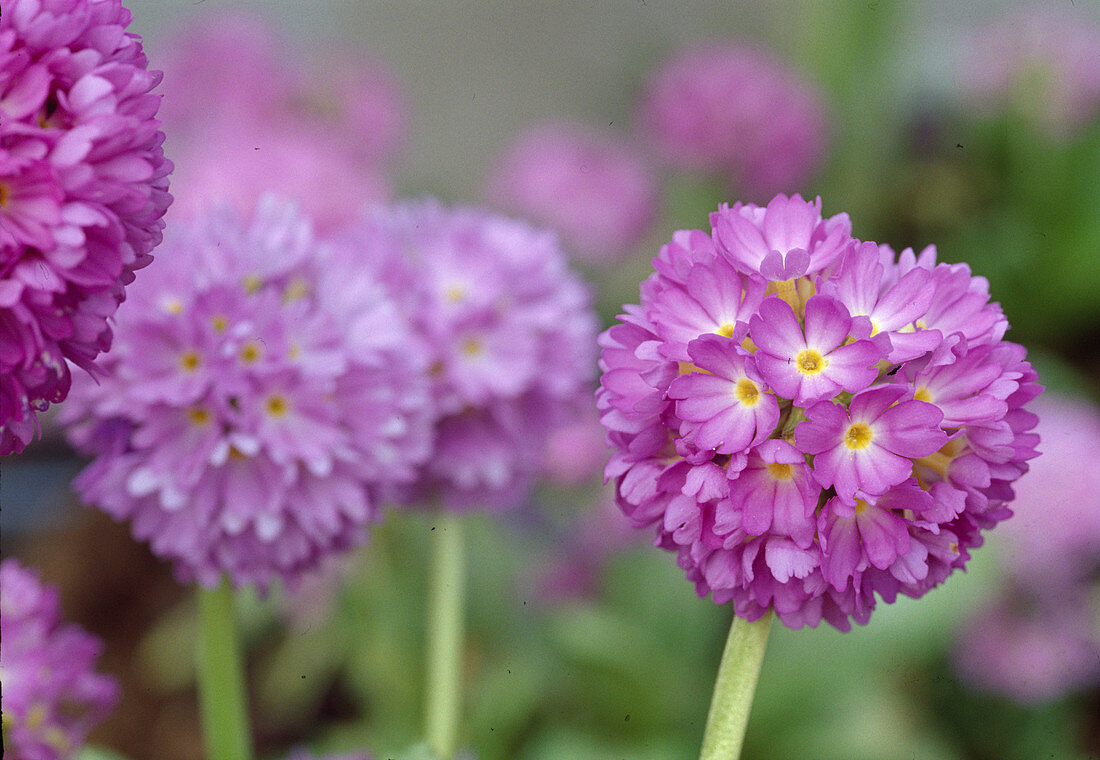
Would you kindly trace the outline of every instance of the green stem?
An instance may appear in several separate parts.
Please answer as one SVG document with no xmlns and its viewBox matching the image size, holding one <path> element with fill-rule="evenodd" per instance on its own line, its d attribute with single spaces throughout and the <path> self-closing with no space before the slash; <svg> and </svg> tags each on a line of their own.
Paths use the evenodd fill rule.
<svg viewBox="0 0 1100 760">
<path fill-rule="evenodd" d="M 197 675 L 204 741 L 209 760 L 252 760 L 253 752 L 248 721 L 245 676 L 237 632 L 232 589 L 224 578 L 214 590 L 197 587 L 199 615 L 199 629 L 197 645 Z"/>
<path fill-rule="evenodd" d="M 431 575 L 428 604 L 427 679 L 427 696 L 426 735 L 429 746 L 438 760 L 452 760 L 457 749 L 461 696 L 461 656 L 463 632 L 463 609 L 464 569 L 462 523 L 460 516 L 444 513 L 435 517 L 435 527 L 431 534 L 433 544 Z"/>
<path fill-rule="evenodd" d="M 710 707 L 699 760 L 735 760 L 739 757 L 767 640 L 772 615 L 770 611 L 757 621 L 749 623 L 735 615 L 721 660 Z"/>
</svg>

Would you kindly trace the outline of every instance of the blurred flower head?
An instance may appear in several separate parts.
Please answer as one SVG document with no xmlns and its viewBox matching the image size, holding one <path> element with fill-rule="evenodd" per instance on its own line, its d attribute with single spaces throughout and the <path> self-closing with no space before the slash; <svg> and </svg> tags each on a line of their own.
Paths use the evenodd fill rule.
<svg viewBox="0 0 1100 760">
<path fill-rule="evenodd" d="M 573 421 L 589 402 L 595 365 L 596 322 L 588 289 L 567 267 L 554 233 L 474 209 L 447 209 L 431 200 L 375 209 L 339 236 L 339 245 L 386 284 L 401 303 L 404 317 L 430 346 L 431 395 L 440 413 L 433 454 L 423 469 L 415 498 L 440 497 L 446 507 L 504 509 L 518 507 L 543 464 L 545 440 L 557 426 Z"/>
<path fill-rule="evenodd" d="M 1048 3 L 1014 11 L 973 32 L 966 40 L 961 68 L 963 93 L 990 108 L 1013 110 L 1053 135 L 1066 136 L 1084 127 L 1094 119 L 1100 106 L 1100 27 L 1095 16 L 1067 6 L 1055 9 Z"/>
<path fill-rule="evenodd" d="M 562 236 L 567 250 L 577 258 L 595 264 L 608 264 L 630 251 L 649 230 L 654 223 L 658 207 L 658 194 L 655 179 L 637 152 L 612 136 L 573 124 L 550 123 L 532 126 L 520 134 L 502 157 L 489 183 L 489 194 L 496 203 L 514 212 L 557 230 Z"/>
<path fill-rule="evenodd" d="M 361 543 L 379 500 L 392 486 L 412 480 L 430 450 L 431 411 L 426 384 L 427 353 L 380 284 L 362 276 L 350 259 L 314 240 L 309 223 L 292 208 L 266 195 L 249 222 L 224 207 L 168 231 L 165 261 L 119 313 L 116 343 L 101 383 L 79 383 L 64 413 L 72 442 L 96 459 L 75 481 L 81 496 L 119 519 L 130 518 L 135 536 L 149 541 L 154 553 L 174 561 L 179 577 L 212 586 L 224 572 L 236 586 L 254 582 L 262 587 L 277 576 L 291 580 L 330 553 Z"/>
<path fill-rule="evenodd" d="M 321 231 L 352 219 L 365 207 L 390 197 L 389 165 L 401 145 L 406 119 L 404 97 L 391 73 L 378 59 L 350 50 L 309 57 L 294 49 L 293 42 L 261 17 L 241 12 L 203 15 L 203 19 L 175 36 L 166 50 L 165 87 L 168 102 L 164 116 L 177 169 L 173 184 L 177 199 L 176 214 L 199 214 L 212 202 L 226 202 L 246 214 L 264 192 L 271 191 L 297 201 Z"/>
<path fill-rule="evenodd" d="M 160 242 L 163 216 L 171 200 L 167 190 L 171 164 L 164 157 L 157 113 L 161 97 L 151 92 L 160 80 L 160 72 L 149 71 L 139 36 L 125 31 L 132 16 L 117 0 L 66 0 L 45 4 L 32 0 L 9 0 L 0 19 L 0 455 L 22 450 L 38 429 L 36 413 L 65 398 L 71 379 L 66 360 L 90 372 L 97 355 L 111 346 L 110 317 L 124 297 L 124 288 L 151 259 L 150 252 Z"/>
<path fill-rule="evenodd" d="M 1054 699 L 1076 688 L 1100 685 L 1100 587 L 1097 582 L 1100 555 L 1100 462 L 1086 454 L 1100 450 L 1100 409 L 1082 402 L 1046 395 L 1034 404 L 1040 419 L 1037 431 L 1042 437 L 1042 455 L 1015 487 L 1014 516 L 996 536 L 1000 548 L 1001 582 L 992 601 L 970 619 L 961 632 L 954 660 L 960 672 L 973 684 L 1025 703 Z"/>
<path fill-rule="evenodd" d="M 737 194 L 762 200 L 775 193 L 798 190 L 824 161 L 828 128 L 821 96 L 800 76 L 761 48 L 737 42 L 702 42 L 681 49 L 652 73 L 641 102 L 641 124 L 659 152 L 677 167 L 705 172 L 722 178 Z"/>
<path fill-rule="evenodd" d="M 58 760 L 76 756 L 90 730 L 112 710 L 119 697 L 118 684 L 114 679 L 93 671 L 101 648 L 99 640 L 74 625 L 63 624 L 57 592 L 43 585 L 36 576 L 12 558 L 0 563 L 0 658 L 3 676 L 2 707 L 5 748 L 14 760 Z"/>
<path fill-rule="evenodd" d="M 655 272 L 641 286 L 641 306 L 627 306 L 620 323 L 601 335 L 603 375 L 597 403 L 615 449 L 605 474 L 616 481 L 619 504 L 637 527 L 657 526 L 657 545 L 673 551 L 700 594 L 733 604 L 738 615 L 752 620 L 773 609 L 787 626 L 815 625 L 823 618 L 841 630 L 868 620 L 878 595 L 890 603 L 901 593 L 918 598 L 966 563 L 969 549 L 982 543 L 980 532 L 1010 515 L 1011 486 L 1036 454 L 1035 416 L 1023 407 L 1041 391 L 1021 347 L 1001 340 L 1008 324 L 981 280 L 964 265 L 937 264 L 935 249 L 895 251 L 852 238 L 848 216 L 822 217 L 820 203 L 779 195 L 765 207 L 738 203 L 711 215 L 711 231 L 679 231 L 654 259 Z"/>
</svg>

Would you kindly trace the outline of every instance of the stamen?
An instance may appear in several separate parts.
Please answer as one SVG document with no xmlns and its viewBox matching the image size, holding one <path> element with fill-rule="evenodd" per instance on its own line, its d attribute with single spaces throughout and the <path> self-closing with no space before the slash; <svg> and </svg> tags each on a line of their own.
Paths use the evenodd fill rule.
<svg viewBox="0 0 1100 760">
<path fill-rule="evenodd" d="M 798 353 L 795 361 L 796 367 L 799 372 L 805 375 L 813 375 L 818 373 L 828 366 L 828 360 L 824 358 L 820 352 L 814 349 L 806 349 Z"/>
<path fill-rule="evenodd" d="M 858 422 L 849 426 L 844 436 L 844 445 L 851 450 L 861 450 L 868 447 L 874 437 L 874 433 L 870 426 L 865 423 Z"/>
</svg>

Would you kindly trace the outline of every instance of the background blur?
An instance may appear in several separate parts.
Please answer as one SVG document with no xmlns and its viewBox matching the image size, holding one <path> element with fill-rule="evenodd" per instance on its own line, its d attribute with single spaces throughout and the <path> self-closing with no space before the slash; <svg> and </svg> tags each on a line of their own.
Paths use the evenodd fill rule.
<svg viewBox="0 0 1100 760">
<path fill-rule="evenodd" d="M 821 196 L 826 216 L 847 210 L 856 236 L 902 247 L 937 244 L 941 261 L 965 261 L 987 278 L 1050 393 L 1075 404 L 1053 410 L 1072 445 L 1051 447 L 1021 483 L 1020 511 L 1044 516 L 1025 523 L 1040 534 L 1068 500 L 1100 513 L 1100 470 L 1091 464 L 1100 442 L 1075 431 L 1095 428 L 1100 386 L 1100 122 L 1095 95 L 1082 121 L 1052 126 L 1058 43 L 999 106 L 982 103 L 967 89 L 973 58 L 994 35 L 984 30 L 1022 4 L 1006 2 L 585 2 L 278 2 L 233 5 L 212 0 L 127 0 L 154 69 L 188 26 L 231 7 L 263 14 L 284 30 L 287 57 L 317 58 L 336 46 L 365 51 L 386 63 L 408 102 L 404 141 L 389 170 L 393 197 L 434 195 L 449 203 L 478 204 L 503 149 L 530 123 L 567 119 L 637 142 L 639 99 L 653 67 L 691 41 L 733 39 L 762 45 L 820 93 L 829 123 L 828 147 L 817 172 L 789 191 Z M 647 536 L 630 535 L 601 484 L 597 448 L 590 463 L 540 488 L 529 510 L 505 519 L 474 518 L 471 539 L 467 743 L 481 760 L 662 759 L 695 757 L 730 611 L 696 597 L 671 556 L 647 546 Z M 1100 682 L 1094 665 L 1073 666 L 1067 675 L 1034 672 L 1041 657 L 1057 662 L 1070 634 L 1100 651 L 1100 550 L 1084 561 L 1077 582 L 1086 584 L 1085 628 L 1045 639 L 1041 615 L 1028 638 L 1021 625 L 979 627 L 974 621 L 988 606 L 1025 619 L 1043 605 L 1027 595 L 1013 597 L 1017 576 L 1036 572 L 1058 548 L 995 530 L 968 570 L 919 601 L 880 606 L 868 626 L 843 635 L 831 629 L 792 631 L 774 625 L 748 733 L 745 758 L 923 759 L 1100 757 Z M 416 741 L 420 715 L 423 563 L 428 517 L 391 514 L 367 547 L 292 595 L 277 593 L 245 604 L 254 714 L 261 752 L 273 757 L 302 742 L 327 752 L 367 748 L 385 757 Z M 133 758 L 190 760 L 201 756 L 194 703 L 190 598 L 122 526 L 73 502 L 67 485 L 81 465 L 49 427 L 44 438 L 2 465 L 3 555 L 17 554 L 60 588 L 67 615 L 107 641 L 102 668 L 123 680 L 124 702 L 92 738 Z M 716 177 L 680 172 L 654 160 L 662 201 L 657 219 L 629 254 L 613 262 L 582 264 L 607 325 L 623 302 L 635 302 L 650 259 L 676 228 L 706 227 L 707 213 L 723 200 L 767 201 Z M 1071 18 L 1068 27 L 1100 33 L 1100 4 L 1068 0 L 1041 5 Z M 1100 53 L 1075 62 L 1075 75 L 1100 81 Z M 1067 605 L 1081 589 L 1047 591 Z M 1090 96 L 1077 84 L 1067 97 Z"/>
</svg>

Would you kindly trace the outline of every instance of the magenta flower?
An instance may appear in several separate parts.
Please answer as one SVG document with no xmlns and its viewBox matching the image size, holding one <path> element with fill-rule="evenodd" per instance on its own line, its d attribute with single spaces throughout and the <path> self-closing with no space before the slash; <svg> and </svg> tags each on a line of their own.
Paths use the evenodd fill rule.
<svg viewBox="0 0 1100 760">
<path fill-rule="evenodd" d="M 601 336 L 603 376 L 596 400 L 613 452 L 604 474 L 616 483 L 618 503 L 635 527 L 656 527 L 658 545 L 675 552 L 699 594 L 734 603 L 736 614 L 754 621 L 771 608 L 788 626 L 816 625 L 823 619 L 842 629 L 867 621 L 878 596 L 890 603 L 899 593 L 919 597 L 963 565 L 985 529 L 1010 516 L 1011 486 L 1036 454 L 1035 416 L 1024 408 L 1041 390 L 1021 347 L 1001 340 L 1008 324 L 981 281 L 963 265 L 937 264 L 931 247 L 918 255 L 852 239 L 846 215 L 823 219 L 819 204 L 781 195 L 764 207 L 736 204 L 711 216 L 712 231 L 678 231 L 654 260 L 655 271 L 641 286 L 641 301 Z"/>
<path fill-rule="evenodd" d="M 12 558 L 0 563 L 0 658 L 3 664 L 2 712 L 5 749 L 17 760 L 58 760 L 75 756 L 82 746 L 89 731 L 111 711 L 119 699 L 119 687 L 114 678 L 93 671 L 101 649 L 100 641 L 76 626 L 62 623 L 58 596 L 55 590 L 42 584 L 36 576 Z"/>
<path fill-rule="evenodd" d="M 568 270 L 553 233 L 471 209 L 449 210 L 429 201 L 376 209 L 340 237 L 340 245 L 364 270 L 376 272 L 402 304 L 403 316 L 429 345 L 433 399 L 442 415 L 437 425 L 434 453 L 424 466 L 418 486 L 408 499 L 440 498 L 449 508 L 515 508 L 528 493 L 532 479 L 543 466 L 546 439 L 557 427 L 574 422 L 587 406 L 594 367 L 596 322 L 587 288 Z"/>
<path fill-rule="evenodd" d="M 1100 598 L 1097 594 L 1097 571 L 1100 566 L 1100 510 L 1096 510 L 1096 494 L 1100 486 L 1100 465 L 1094 456 L 1081 455 L 1100 447 L 1100 411 L 1090 404 L 1047 395 L 1035 402 L 1044 455 L 1016 485 L 1015 515 L 990 543 L 999 553 L 999 583 L 992 597 L 975 611 L 960 630 L 954 658 L 958 671 L 971 684 L 1027 704 L 1056 699 L 1071 691 L 1100 685 Z"/>
<path fill-rule="evenodd" d="M 883 354 L 871 341 L 860 340 L 845 345 L 852 327 L 851 319 L 842 305 L 827 296 L 813 296 L 805 304 L 804 327 L 800 325 L 789 305 L 778 299 L 765 299 L 749 323 L 754 342 L 758 349 L 755 358 L 759 370 L 780 396 L 793 399 L 795 405 L 806 406 L 817 400 L 830 398 L 842 389 L 851 392 L 864 388 L 879 375 L 875 365 Z"/>
<path fill-rule="evenodd" d="M 391 187 L 388 165 L 399 147 L 406 117 L 403 96 L 387 69 L 375 59 L 342 51 L 326 61 L 286 53 L 294 44 L 261 18 L 241 12 L 209 15 L 174 38 L 166 53 L 166 91 L 169 107 L 164 114 L 176 167 L 173 183 L 177 198 L 176 214 L 201 215 L 211 203 L 227 203 L 247 215 L 264 192 L 273 192 L 297 202 L 323 232 L 353 220 L 365 207 L 389 199 Z"/>
<path fill-rule="evenodd" d="M 164 214 L 172 198 L 166 193 L 172 165 L 164 157 L 157 113 L 160 97 L 150 91 L 160 82 L 160 72 L 149 71 L 139 36 L 125 31 L 132 16 L 117 0 L 62 0 L 44 5 L 36 0 L 10 0 L 0 20 L 0 456 L 22 450 L 39 429 L 36 414 L 66 397 L 71 380 L 66 360 L 88 371 L 95 371 L 94 359 L 111 345 L 110 317 L 124 297 L 124 288 L 151 259 L 150 253 L 160 240 Z"/>
<path fill-rule="evenodd" d="M 1050 6 L 1037 4 L 998 17 L 983 28 L 973 30 L 961 52 L 962 92 L 971 104 L 976 103 L 990 110 L 1013 110 L 1055 137 L 1068 137 L 1090 125 L 1100 107 L 1100 30 L 1094 17 L 1070 7 L 1054 9 Z"/>
<path fill-rule="evenodd" d="M 75 481 L 81 496 L 119 519 L 131 519 L 135 537 L 149 541 L 154 552 L 173 561 L 180 578 L 214 586 L 223 572 L 237 585 L 266 585 L 276 577 L 292 580 L 330 554 L 362 542 L 381 498 L 412 480 L 429 453 L 433 411 L 427 395 L 427 354 L 379 283 L 361 275 L 353 260 L 314 241 L 309 224 L 292 209 L 267 197 L 247 224 L 225 208 L 171 230 L 166 246 L 179 254 L 160 267 L 119 313 L 116 343 L 102 381 L 77 384 L 63 417 L 78 449 L 97 458 Z"/>
<path fill-rule="evenodd" d="M 504 155 L 489 182 L 488 194 L 494 201 L 510 211 L 557 230 L 570 253 L 589 263 L 606 264 L 628 253 L 653 226 L 658 208 L 658 194 L 655 180 L 648 168 L 629 146 L 613 137 L 577 125 L 550 123 L 532 126 L 520 134 Z"/>
<path fill-rule="evenodd" d="M 765 51 L 737 42 L 697 43 L 678 52 L 652 74 L 641 103 L 641 122 L 660 153 L 677 166 L 718 175 L 744 194 L 762 198 L 805 183 L 824 159 L 828 130 L 821 97 L 809 84 Z"/>
</svg>

